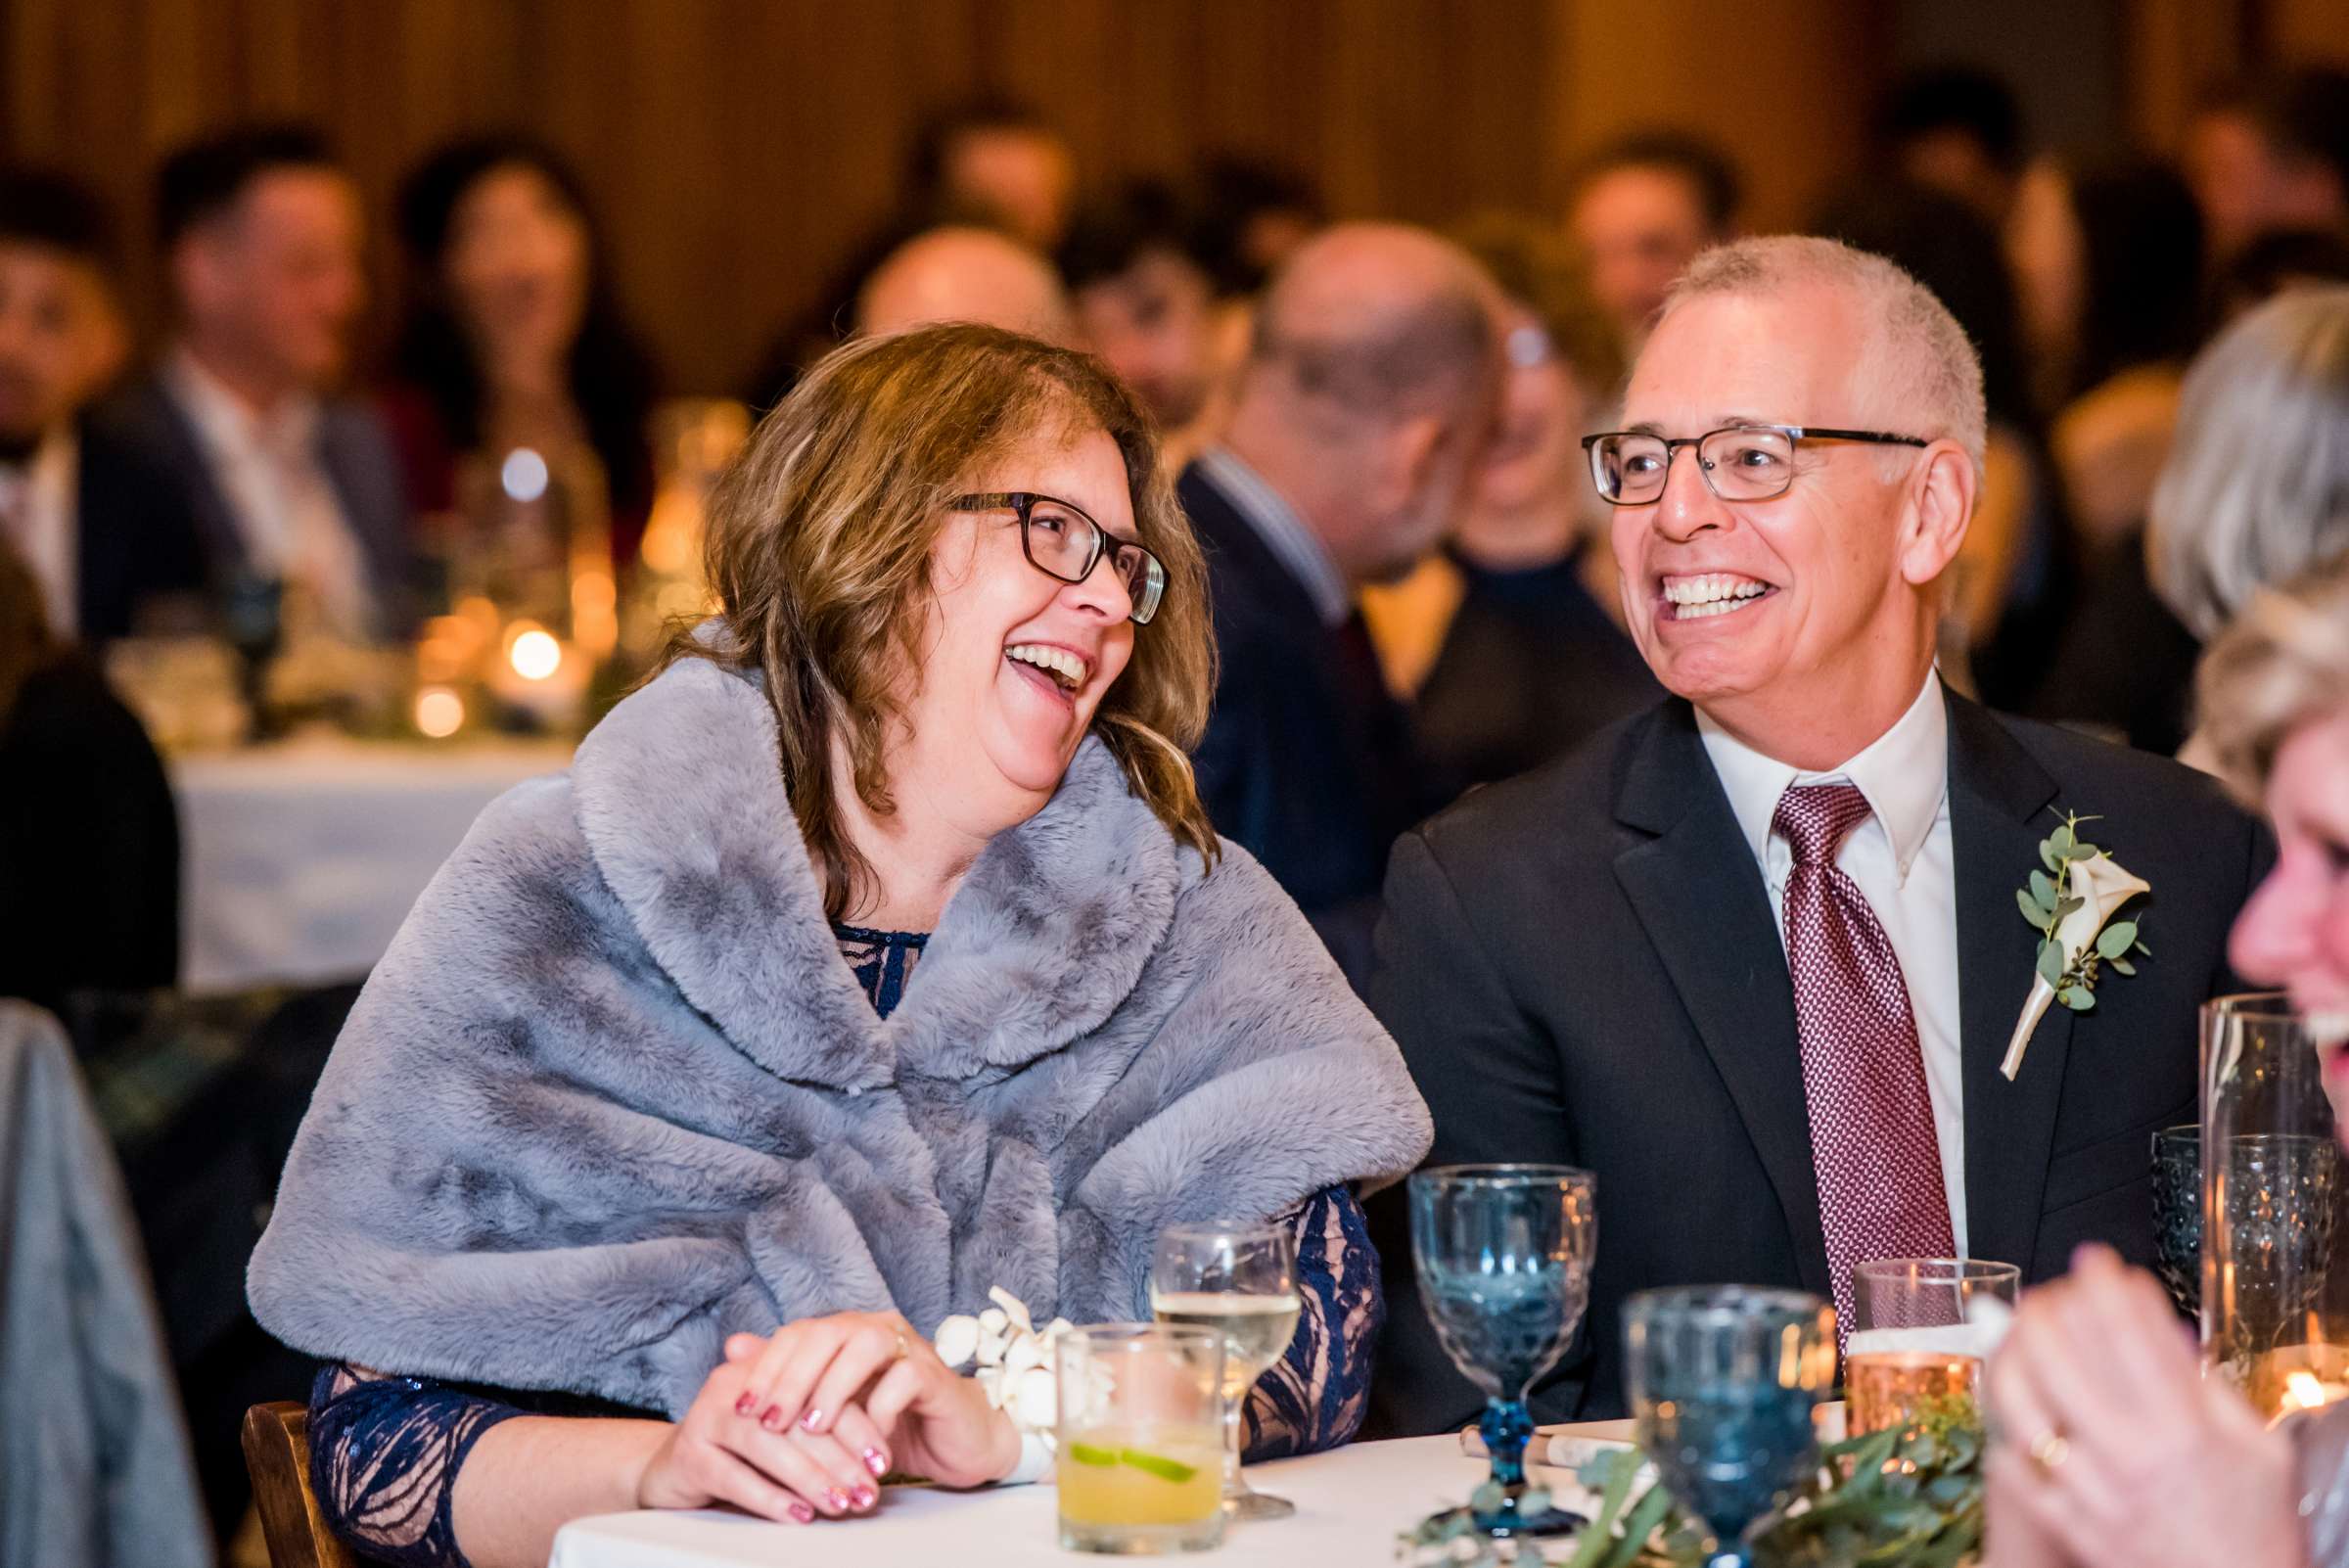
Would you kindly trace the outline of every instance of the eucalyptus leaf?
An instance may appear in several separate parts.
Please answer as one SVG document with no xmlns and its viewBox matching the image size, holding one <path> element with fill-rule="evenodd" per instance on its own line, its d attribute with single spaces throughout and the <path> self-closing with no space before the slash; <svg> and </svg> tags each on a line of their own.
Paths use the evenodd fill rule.
<svg viewBox="0 0 2349 1568">
<path fill-rule="evenodd" d="M 2058 827 L 2050 834 L 2047 844 L 2058 858 L 2066 857 L 2077 840 L 2072 827 L 2068 822 Z"/>
<path fill-rule="evenodd" d="M 2074 862 L 2094 858 L 2103 853 L 2099 847 L 2091 843 L 2076 841 L 2063 853 L 2065 860 Z"/>
<path fill-rule="evenodd" d="M 2058 985 L 2062 978 L 2064 967 L 2060 948 L 2050 940 L 2041 944 L 2036 966 L 2039 976 L 2051 986 Z"/>
<path fill-rule="evenodd" d="M 2016 895 L 2023 918 L 2035 928 L 2045 933 L 2052 923 L 2051 913 L 2039 907 L 2027 891 L 2018 888 Z"/>
<path fill-rule="evenodd" d="M 2065 987 L 2058 991 L 2056 999 L 2071 1010 L 2083 1012 L 2092 1009 L 2095 1004 L 2093 992 L 2083 987 Z"/>
<path fill-rule="evenodd" d="M 2099 934 L 2096 945 L 2099 955 L 2108 960 L 2117 958 L 2126 953 L 2136 939 L 2137 927 L 2136 922 L 2124 920 L 2109 925 Z"/>
<path fill-rule="evenodd" d="M 2057 895 L 2053 882 L 2046 872 L 2035 870 L 2030 873 L 2030 890 L 2033 899 L 2041 910 L 2051 914 L 2057 904 Z"/>
<path fill-rule="evenodd" d="M 2039 846 L 2039 855 L 2050 873 L 2059 872 L 2061 868 L 2061 860 L 2054 853 L 2050 840 L 2041 840 Z"/>
<path fill-rule="evenodd" d="M 2068 897 L 2059 900 L 2055 912 L 2055 920 L 2059 922 L 2081 908 L 2085 907 L 2086 899 L 2080 897 Z"/>
</svg>

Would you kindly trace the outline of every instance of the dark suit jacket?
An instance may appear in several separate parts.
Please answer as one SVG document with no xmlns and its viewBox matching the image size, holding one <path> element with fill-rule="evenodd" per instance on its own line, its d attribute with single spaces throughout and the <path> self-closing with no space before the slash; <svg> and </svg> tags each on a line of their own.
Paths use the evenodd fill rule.
<svg viewBox="0 0 2349 1568">
<path fill-rule="evenodd" d="M 189 498 L 170 471 L 111 418 L 90 415 L 79 422 L 75 507 L 78 636 L 93 647 L 139 630 L 152 612 L 167 613 L 174 601 L 199 607 L 206 588 L 205 559 Z"/>
<path fill-rule="evenodd" d="M 1499 1161 L 1564 1162 L 1595 1173 L 1599 1244 L 1584 1334 L 1534 1400 L 1544 1421 L 1620 1415 L 1620 1308 L 1635 1290 L 1725 1281 L 1829 1292 L 1789 973 L 1762 876 L 1684 703 L 1676 699 L 1613 727 L 1557 764 L 1474 794 L 1397 844 L 1369 999 L 1401 1044 L 1436 1122 L 1430 1164 Z M 2197 1007 L 2235 987 L 2223 955 L 2231 922 L 2274 853 L 2265 829 L 2226 802 L 2211 781 L 2175 763 L 1989 711 L 1949 697 L 1950 794 L 1959 959 L 1966 1224 L 1971 1255 L 2020 1264 L 2029 1282 L 2060 1273 L 2080 1242 L 2105 1240 L 2139 1263 L 2151 1258 L 2150 1134 L 2195 1115 Z M 2106 974 L 2087 1014 L 2050 1008 L 2012 1084 L 1997 1070 L 2032 980 L 2037 938 L 2014 899 L 2055 819 L 2050 807 L 2100 814 L 2092 838 L 2154 890 L 2137 904 L 2149 953 L 2133 978 Z M 1449 1364 L 1419 1310 L 1401 1203 L 1389 1191 L 1376 1206 L 1391 1314 L 1371 1418 L 1381 1433 L 1426 1432 L 1459 1424 L 1483 1402 Z"/>
<path fill-rule="evenodd" d="M 1194 759 L 1202 799 L 1218 830 L 1255 854 L 1312 921 L 1358 989 L 1366 977 L 1380 884 L 1390 848 L 1399 834 L 1451 798 L 1418 755 L 1406 714 L 1384 686 L 1359 620 L 1356 646 L 1322 623 L 1308 589 L 1292 576 L 1233 501 L 1194 464 L 1181 476 L 1177 493 L 1207 551 L 1220 667 L 1210 723 Z"/>
<path fill-rule="evenodd" d="M 317 452 L 358 547 L 388 633 L 403 632 L 413 623 L 415 573 L 410 518 L 396 450 L 377 411 L 363 400 L 341 398 L 323 402 L 316 433 Z M 209 576 L 220 586 L 251 571 L 251 561 L 231 509 L 212 473 L 199 434 L 159 376 L 150 376 L 129 390 L 112 413 L 123 432 L 174 478 L 191 509 Z"/>
</svg>

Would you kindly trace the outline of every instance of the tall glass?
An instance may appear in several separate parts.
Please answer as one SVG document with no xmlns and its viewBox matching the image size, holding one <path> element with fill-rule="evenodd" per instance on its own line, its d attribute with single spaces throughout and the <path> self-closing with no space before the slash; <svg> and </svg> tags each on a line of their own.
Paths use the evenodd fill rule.
<svg viewBox="0 0 2349 1568">
<path fill-rule="evenodd" d="M 2181 1316 L 2199 1321 L 2202 1234 L 2201 1127 L 2198 1122 L 2162 1129 L 2152 1138 L 2151 1173 L 2155 1268 Z"/>
<path fill-rule="evenodd" d="M 1523 1456 L 1535 1426 L 1524 1400 L 1531 1383 L 1559 1360 L 1586 1310 L 1595 1242 L 1594 1179 L 1589 1173 L 1557 1166 L 1497 1165 L 1431 1169 L 1408 1178 L 1414 1261 L 1422 1301 L 1442 1345 L 1457 1368 L 1488 1397 L 1479 1430 L 1491 1457 L 1491 1475 L 1467 1509 L 1475 1529 L 1495 1538 L 1560 1532 L 1583 1524 L 1581 1516 L 1548 1507 L 1546 1492 L 1527 1482 Z"/>
<path fill-rule="evenodd" d="M 2217 998 L 2203 1008 L 2202 1072 L 2203 1225 L 2201 1310 L 2205 1360 L 2214 1373 L 2236 1385 L 2265 1416 L 2277 1418 L 2349 1398 L 2349 1270 L 2336 1256 L 2349 1190 L 2316 1044 L 2303 1021 L 2278 993 Z"/>
<path fill-rule="evenodd" d="M 1295 1513 L 1293 1502 L 1252 1491 L 1242 1473 L 1242 1410 L 1256 1381 L 1282 1358 L 1295 1334 L 1300 1312 L 1293 1234 L 1283 1225 L 1234 1221 L 1177 1224 L 1162 1232 L 1156 1246 L 1151 1278 L 1152 1310 L 1159 1322 L 1206 1328 L 1221 1335 L 1225 1347 L 1222 1483 L 1222 1505 L 1228 1514 L 1243 1521 L 1281 1518 Z"/>
<path fill-rule="evenodd" d="M 1938 1258 L 1870 1261 L 1854 1268 L 1854 1323 L 1846 1354 L 1847 1428 L 1854 1436 L 1911 1423 L 1925 1402 L 1954 1397 L 1976 1398 L 1982 1367 L 2004 1334 L 2020 1291 L 2020 1268 L 2014 1265 L 1990 1261 Z"/>
<path fill-rule="evenodd" d="M 1744 1535 L 1809 1468 L 1816 1453 L 1813 1412 L 1834 1384 L 1836 1353 L 1833 1309 L 1818 1297 L 1799 1292 L 1722 1286 L 1645 1292 L 1632 1297 L 1625 1307 L 1626 1380 L 1640 1444 L 1673 1495 L 1710 1533 L 1706 1560 L 1711 1568 L 1751 1568 Z"/>
<path fill-rule="evenodd" d="M 1065 1548 L 1122 1555 L 1209 1549 L 1221 1544 L 1225 1523 L 1220 1499 L 1223 1345 L 1221 1336 L 1209 1330 L 1150 1324 L 1107 1324 L 1065 1331 L 1055 1343 L 1058 1418 L 1057 1485 L 1060 1545 Z"/>
</svg>

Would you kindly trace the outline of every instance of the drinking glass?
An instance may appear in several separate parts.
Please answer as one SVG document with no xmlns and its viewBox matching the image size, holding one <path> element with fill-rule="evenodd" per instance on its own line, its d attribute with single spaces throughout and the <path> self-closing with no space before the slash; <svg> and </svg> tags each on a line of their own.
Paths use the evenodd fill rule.
<svg viewBox="0 0 2349 1568">
<path fill-rule="evenodd" d="M 1221 1545 L 1224 1528 L 1220 1490 L 1224 1357 L 1222 1335 L 1203 1329 L 1152 1324 L 1106 1324 L 1064 1331 L 1055 1342 L 1057 1396 L 1057 1484 L 1060 1545 L 1067 1549 L 1123 1554 L 1205 1550 Z"/>
<path fill-rule="evenodd" d="M 2197 1122 L 2164 1129 L 2153 1134 L 2151 1173 L 2154 1230 L 2155 1268 L 2179 1314 L 2190 1320 L 2199 1321 L 2202 1232 L 2201 1196 L 2201 1128 Z"/>
<path fill-rule="evenodd" d="M 1814 1410 L 1834 1385 L 1836 1351 L 1833 1309 L 1818 1297 L 1799 1292 L 1720 1286 L 1644 1292 L 1631 1298 L 1625 1308 L 1625 1376 L 1641 1445 L 1674 1499 L 1703 1522 L 1711 1537 L 1705 1549 L 1708 1568 L 1751 1568 L 1744 1535 L 1809 1468 L 1815 1456 Z"/>
<path fill-rule="evenodd" d="M 1281 1358 L 1295 1335 L 1301 1305 L 1296 1283 L 1294 1239 L 1287 1226 L 1235 1221 L 1176 1224 L 1162 1232 L 1157 1244 L 1151 1277 L 1152 1314 L 1162 1323 L 1189 1325 L 1218 1332 L 1224 1342 L 1224 1447 L 1221 1488 L 1222 1506 L 1234 1519 L 1265 1520 L 1290 1516 L 1296 1509 L 1289 1500 L 1253 1492 L 1241 1474 L 1242 1410 L 1256 1381 Z"/>
<path fill-rule="evenodd" d="M 1855 1436 L 1911 1423 L 1925 1401 L 1958 1396 L 1976 1398 L 1981 1369 L 2003 1336 L 2020 1291 L 2020 1268 L 2007 1263 L 1942 1258 L 1869 1261 L 1854 1267 L 1855 1320 L 1846 1350 L 1847 1429 Z"/>
<path fill-rule="evenodd" d="M 2349 1186 L 2323 1080 L 2323 1061 L 2305 1022 L 2281 995 L 2269 993 L 2220 997 L 2204 1005 L 2202 1050 L 2202 1244 L 2200 1300 L 2205 1360 L 2212 1371 L 2240 1389 L 2264 1417 L 2276 1418 L 2349 1399 L 2349 1268 L 2336 1257 Z"/>
<path fill-rule="evenodd" d="M 1524 1401 L 1528 1387 L 1559 1360 L 1586 1312 L 1595 1241 L 1594 1178 L 1585 1172 L 1559 1166 L 1489 1165 L 1431 1169 L 1408 1178 L 1416 1280 L 1429 1317 L 1450 1360 L 1488 1397 L 1479 1431 L 1491 1456 L 1491 1476 L 1466 1510 L 1475 1529 L 1494 1538 L 1563 1532 L 1583 1524 L 1582 1516 L 1548 1507 L 1545 1492 L 1527 1482 L 1523 1455 L 1535 1427 Z"/>
</svg>

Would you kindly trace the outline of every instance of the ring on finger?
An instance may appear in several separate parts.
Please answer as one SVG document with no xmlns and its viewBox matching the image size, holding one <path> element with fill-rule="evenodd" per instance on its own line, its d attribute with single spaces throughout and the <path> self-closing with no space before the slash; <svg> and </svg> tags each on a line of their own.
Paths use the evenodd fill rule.
<svg viewBox="0 0 2349 1568">
<path fill-rule="evenodd" d="M 2067 1437 L 2057 1428 L 2050 1428 L 2032 1441 L 2026 1451 L 2026 1457 L 2044 1480 L 2053 1481 L 2056 1472 L 2068 1458 L 2070 1445 Z"/>
</svg>

